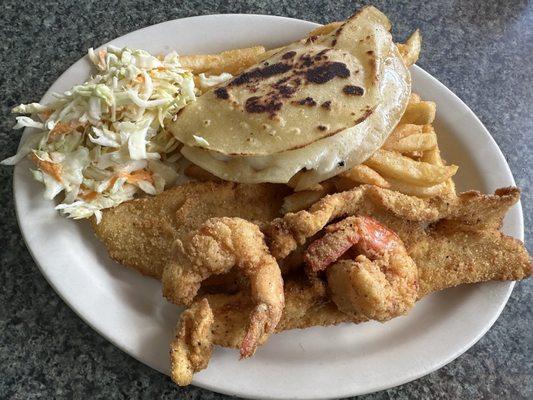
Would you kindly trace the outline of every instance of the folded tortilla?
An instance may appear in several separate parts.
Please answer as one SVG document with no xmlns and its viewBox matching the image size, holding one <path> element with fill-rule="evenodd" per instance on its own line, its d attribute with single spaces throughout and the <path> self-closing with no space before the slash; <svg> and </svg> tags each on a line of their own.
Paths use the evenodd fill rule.
<svg viewBox="0 0 533 400">
<path fill-rule="evenodd" d="M 228 82 L 209 91 L 181 111 L 170 127 L 171 132 L 183 143 L 182 153 L 189 160 L 225 180 L 247 183 L 271 182 L 284 183 L 290 182 L 299 189 L 308 187 L 361 163 L 380 147 L 399 120 L 407 104 L 411 85 L 410 76 L 391 37 L 389 20 L 374 7 L 365 7 L 330 34 L 310 37 L 291 44 L 260 64 L 250 68 Z"/>
</svg>

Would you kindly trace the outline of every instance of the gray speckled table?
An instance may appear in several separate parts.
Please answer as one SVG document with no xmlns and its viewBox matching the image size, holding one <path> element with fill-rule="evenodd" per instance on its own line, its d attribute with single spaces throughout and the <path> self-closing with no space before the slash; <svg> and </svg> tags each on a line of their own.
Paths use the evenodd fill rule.
<svg viewBox="0 0 533 400">
<path fill-rule="evenodd" d="M 0 168 L 1 221 L 0 322 L 0 399 L 65 398 L 153 398 L 220 399 L 228 397 L 193 387 L 182 389 L 175 387 L 168 378 L 139 363 L 102 338 L 74 314 L 51 289 L 39 272 L 23 243 L 16 221 L 12 196 L 12 173 L 10 168 Z M 424 48 L 419 64 L 446 85 L 467 103 L 485 124 L 505 154 L 523 194 L 527 245 L 532 251 L 533 185 L 533 3 L 525 1 L 478 2 L 468 1 L 378 1 L 372 2 L 392 18 L 397 37 L 404 38 L 414 27 L 420 27 L 424 35 Z M 345 19 L 361 2 L 339 0 L 326 2 L 303 0 L 227 2 L 214 0 L 190 1 L 41 1 L 3 0 L 0 16 L 0 160 L 12 154 L 18 142 L 18 134 L 9 130 L 15 120 L 8 112 L 14 105 L 39 99 L 55 79 L 70 65 L 85 54 L 86 48 L 98 45 L 133 30 L 170 19 L 202 14 L 229 13 L 256 13 L 282 15 L 320 22 Z M 365 397 L 369 399 L 476 398 L 533 398 L 533 358 L 530 332 L 533 320 L 533 280 L 517 285 L 504 311 L 492 329 L 468 352 L 442 369 L 414 382 Z"/>
</svg>

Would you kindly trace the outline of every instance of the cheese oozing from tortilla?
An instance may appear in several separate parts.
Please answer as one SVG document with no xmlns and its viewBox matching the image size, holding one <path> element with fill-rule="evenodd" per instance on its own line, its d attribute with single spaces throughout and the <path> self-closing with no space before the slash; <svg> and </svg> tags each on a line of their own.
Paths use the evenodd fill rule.
<svg viewBox="0 0 533 400">
<path fill-rule="evenodd" d="M 362 162 L 380 147 L 399 120 L 407 104 L 411 85 L 409 72 L 403 63 L 390 34 L 390 25 L 386 17 L 374 7 L 364 7 L 331 34 L 309 38 L 293 43 L 262 63 L 252 67 L 230 81 L 207 92 L 182 110 L 169 130 L 183 143 L 182 154 L 189 160 L 225 180 L 249 183 L 270 182 L 286 183 L 290 181 L 299 189 L 306 188 Z"/>
</svg>

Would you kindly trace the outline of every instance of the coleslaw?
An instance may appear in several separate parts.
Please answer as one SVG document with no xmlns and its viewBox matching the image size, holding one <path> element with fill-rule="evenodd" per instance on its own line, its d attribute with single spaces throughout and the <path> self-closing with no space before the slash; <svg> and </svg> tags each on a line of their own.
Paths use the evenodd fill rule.
<svg viewBox="0 0 533 400">
<path fill-rule="evenodd" d="M 14 165 L 27 156 L 35 163 L 36 169 L 31 170 L 33 177 L 45 186 L 44 196 L 50 200 L 63 192 L 65 197 L 55 208 L 68 217 L 78 219 L 94 216 L 99 223 L 103 209 L 116 206 L 140 193 L 157 194 L 177 180 L 176 161 L 180 158 L 179 143 L 170 132 L 165 131 L 165 120 L 174 116 L 188 103 L 196 99 L 196 90 L 192 74 L 181 67 L 178 55 L 174 52 L 161 57 L 156 57 L 143 50 L 110 46 L 100 51 L 89 50 L 87 55 L 96 68 L 96 73 L 87 81 L 62 94 L 56 94 L 53 102 L 45 105 L 36 103 L 18 105 L 11 112 L 32 116 L 18 116 L 14 129 L 33 128 L 33 132 L 22 145 L 16 155 L 0 162 L 5 165 Z"/>
</svg>

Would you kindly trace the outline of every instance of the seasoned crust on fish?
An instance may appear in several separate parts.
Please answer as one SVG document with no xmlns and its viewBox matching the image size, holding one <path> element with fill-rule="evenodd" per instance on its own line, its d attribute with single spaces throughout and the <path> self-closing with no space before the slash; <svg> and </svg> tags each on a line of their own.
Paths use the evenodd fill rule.
<svg viewBox="0 0 533 400">
<path fill-rule="evenodd" d="M 181 239 L 211 217 L 238 217 L 252 221 L 262 222 L 269 221 L 278 216 L 284 196 L 290 191 L 286 186 L 269 184 L 248 185 L 229 183 L 202 182 L 204 183 L 188 183 L 165 191 L 157 196 L 137 199 L 122 204 L 112 209 L 105 210 L 100 225 L 92 220 L 92 226 L 97 236 L 105 245 L 111 258 L 146 275 L 160 279 L 164 267 L 170 258 L 173 241 Z"/>
</svg>

